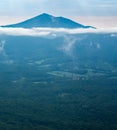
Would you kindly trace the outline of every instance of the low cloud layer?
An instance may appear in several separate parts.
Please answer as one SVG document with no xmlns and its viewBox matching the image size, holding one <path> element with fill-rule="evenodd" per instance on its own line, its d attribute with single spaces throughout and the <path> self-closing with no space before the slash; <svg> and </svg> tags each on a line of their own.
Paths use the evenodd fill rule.
<svg viewBox="0 0 117 130">
<path fill-rule="evenodd" d="M 44 37 L 49 36 L 54 37 L 61 36 L 65 34 L 81 34 L 96 33 L 105 34 L 110 33 L 112 37 L 113 36 L 117 36 L 117 28 L 103 29 L 90 29 L 92 28 L 88 29 L 70 29 L 58 28 L 60 29 L 56 28 L 34 28 L 30 29 L 18 28 L 0 28 L 0 35 L 4 35 L 19 36 L 29 36 Z"/>
</svg>

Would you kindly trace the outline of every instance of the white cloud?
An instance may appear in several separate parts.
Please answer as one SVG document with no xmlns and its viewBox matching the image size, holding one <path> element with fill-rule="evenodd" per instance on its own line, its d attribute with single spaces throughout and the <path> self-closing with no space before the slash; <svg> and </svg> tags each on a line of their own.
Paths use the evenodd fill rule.
<svg viewBox="0 0 117 130">
<path fill-rule="evenodd" d="M 80 34 L 95 33 L 99 33 L 103 34 L 106 33 L 110 33 L 112 35 L 117 36 L 117 35 L 114 34 L 117 34 L 117 28 L 101 29 L 90 29 L 92 28 L 88 29 L 70 29 L 58 28 L 60 29 L 56 28 L 34 28 L 30 29 L 18 28 L 2 28 L 1 26 L 0 30 L 0 34 L 15 36 L 36 36 L 36 37 L 40 36 L 44 36 L 45 38 L 45 36 L 54 37 L 52 38 L 59 36 L 61 36 L 65 34 Z"/>
<path fill-rule="evenodd" d="M 7 55 L 4 48 L 6 43 L 6 41 L 5 40 L 1 40 L 0 43 L 0 55 L 3 55 L 7 60 Z"/>
<path fill-rule="evenodd" d="M 5 40 L 1 40 L 3 41 L 0 41 L 0 53 L 4 52 L 4 50 Z"/>
</svg>

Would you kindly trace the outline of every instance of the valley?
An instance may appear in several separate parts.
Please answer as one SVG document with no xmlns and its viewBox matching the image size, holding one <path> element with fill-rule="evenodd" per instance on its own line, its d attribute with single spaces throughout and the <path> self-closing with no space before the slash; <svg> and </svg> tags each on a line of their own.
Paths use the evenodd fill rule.
<svg viewBox="0 0 117 130">
<path fill-rule="evenodd" d="M 79 34 L 77 35 L 69 35 L 52 38 L 44 37 L 18 36 L 13 36 L 1 35 L 1 39 L 5 40 L 4 47 L 0 51 L 0 129 L 9 130 L 117 130 L 117 111 L 116 109 L 117 105 L 117 100 L 116 96 L 117 90 L 117 47 L 116 40 L 117 42 L 117 37 L 112 38 L 109 34 Z M 71 37 L 71 39 L 75 39 L 71 46 L 71 40 L 66 40 L 65 37 Z M 80 37 L 83 40 L 76 40 Z"/>
</svg>

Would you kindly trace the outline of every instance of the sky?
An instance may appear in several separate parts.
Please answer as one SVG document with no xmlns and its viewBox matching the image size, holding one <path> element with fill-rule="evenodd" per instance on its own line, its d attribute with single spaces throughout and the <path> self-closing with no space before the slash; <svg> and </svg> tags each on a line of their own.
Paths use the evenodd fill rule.
<svg viewBox="0 0 117 130">
<path fill-rule="evenodd" d="M 0 25 L 2 25 L 14 23 L 19 22 L 23 20 L 27 19 L 40 14 L 43 13 L 48 13 L 55 16 L 63 16 L 71 19 L 86 25 L 89 25 L 103 28 L 110 27 L 117 27 L 117 0 L 0 0 Z"/>
</svg>

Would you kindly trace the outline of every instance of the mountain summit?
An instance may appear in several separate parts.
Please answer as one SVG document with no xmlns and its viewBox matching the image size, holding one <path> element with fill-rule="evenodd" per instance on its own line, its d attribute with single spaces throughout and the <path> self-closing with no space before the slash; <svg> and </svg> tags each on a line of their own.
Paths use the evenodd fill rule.
<svg viewBox="0 0 117 130">
<path fill-rule="evenodd" d="M 62 17 L 57 17 L 44 13 L 42 14 L 41 14 L 37 16 L 24 21 L 19 23 L 9 25 L 3 26 L 1 27 L 21 27 L 26 28 L 41 27 L 60 28 L 94 28 L 90 26 L 85 26 L 81 24 L 75 22 L 69 19 Z"/>
</svg>

